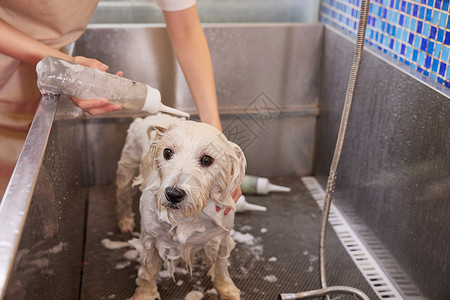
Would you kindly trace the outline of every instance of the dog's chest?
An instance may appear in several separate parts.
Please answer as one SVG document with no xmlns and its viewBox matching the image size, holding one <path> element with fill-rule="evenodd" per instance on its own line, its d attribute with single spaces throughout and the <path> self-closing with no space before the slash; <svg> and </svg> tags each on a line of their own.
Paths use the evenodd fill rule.
<svg viewBox="0 0 450 300">
<path fill-rule="evenodd" d="M 190 265 L 194 264 L 192 260 L 194 256 L 207 257 L 209 260 L 214 261 L 219 249 L 221 243 L 224 238 L 230 232 L 228 232 L 209 221 L 203 222 L 194 221 L 196 222 L 172 226 L 171 229 L 169 224 L 165 224 L 160 227 L 161 231 L 157 236 L 153 236 L 154 244 L 158 251 L 161 258 L 167 263 L 176 263 L 180 258 Z"/>
<path fill-rule="evenodd" d="M 229 232 L 220 227 L 210 220 L 206 220 L 200 217 L 196 221 L 183 224 L 178 224 L 160 223 L 157 230 L 152 232 L 154 239 L 158 241 L 165 241 L 165 243 L 170 244 L 170 247 L 180 249 L 186 247 L 201 247 L 207 245 L 210 240 L 221 238 Z"/>
</svg>

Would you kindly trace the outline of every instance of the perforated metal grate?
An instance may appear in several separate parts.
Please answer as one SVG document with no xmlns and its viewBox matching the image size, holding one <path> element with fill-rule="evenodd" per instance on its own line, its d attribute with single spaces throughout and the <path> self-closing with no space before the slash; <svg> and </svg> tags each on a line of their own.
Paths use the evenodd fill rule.
<svg viewBox="0 0 450 300">
<path fill-rule="evenodd" d="M 238 242 L 230 257 L 229 271 L 235 283 L 241 290 L 241 299 L 277 299 L 278 293 L 295 292 L 318 288 L 320 284 L 318 265 L 318 245 L 321 211 L 298 177 L 271 178 L 274 183 L 292 187 L 291 193 L 275 193 L 265 196 L 247 196 L 247 202 L 263 205 L 269 209 L 265 212 L 248 212 L 237 214 L 235 222 L 235 237 L 246 235 L 242 242 Z M 135 279 L 137 272 L 137 264 L 133 262 L 129 264 L 122 256 L 129 249 L 125 248 L 114 250 L 102 247 L 101 240 L 107 238 L 113 241 L 125 241 L 131 237 L 120 235 L 116 225 L 114 191 L 113 186 L 98 186 L 91 189 L 89 204 L 85 258 L 86 262 L 83 271 L 81 299 L 125 299 L 133 294 L 135 287 Z M 328 268 L 328 281 L 330 285 L 351 285 L 364 291 L 372 299 L 378 298 L 354 264 L 331 228 L 329 233 L 327 254 Z M 176 275 L 175 281 L 167 277 L 162 271 L 158 286 L 162 299 L 176 300 L 182 299 L 192 290 L 202 291 L 205 299 L 217 299 L 217 295 L 211 293 L 212 285 L 210 278 L 206 275 L 208 267 L 201 265 L 195 269 L 192 276 L 185 273 Z M 338 295 L 336 299 L 353 299 L 352 296 Z"/>
</svg>

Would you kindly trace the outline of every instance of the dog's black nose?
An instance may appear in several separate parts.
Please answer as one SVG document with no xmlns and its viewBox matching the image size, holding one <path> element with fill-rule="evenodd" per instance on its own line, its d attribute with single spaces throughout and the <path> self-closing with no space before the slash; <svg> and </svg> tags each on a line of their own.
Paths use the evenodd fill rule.
<svg viewBox="0 0 450 300">
<path fill-rule="evenodd" d="M 167 187 L 165 191 L 165 196 L 167 200 L 174 204 L 176 204 L 182 201 L 186 195 L 186 192 L 182 189 L 180 189 L 176 187 Z"/>
</svg>

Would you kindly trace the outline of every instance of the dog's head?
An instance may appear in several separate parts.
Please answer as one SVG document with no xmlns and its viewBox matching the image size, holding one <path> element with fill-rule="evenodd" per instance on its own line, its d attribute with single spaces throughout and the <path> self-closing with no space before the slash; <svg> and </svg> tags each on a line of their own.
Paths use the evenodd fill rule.
<svg viewBox="0 0 450 300">
<path fill-rule="evenodd" d="M 207 204 L 208 198 L 228 206 L 235 205 L 230 195 L 241 183 L 245 173 L 246 161 L 243 153 L 239 146 L 227 140 L 225 136 L 217 129 L 207 124 L 190 121 L 173 123 L 167 127 L 151 126 L 148 131 L 150 141 L 150 151 L 143 166 L 151 172 L 153 180 L 159 180 L 159 185 L 154 185 L 159 209 L 166 208 L 168 219 L 173 222 L 189 219 L 194 220 Z"/>
</svg>

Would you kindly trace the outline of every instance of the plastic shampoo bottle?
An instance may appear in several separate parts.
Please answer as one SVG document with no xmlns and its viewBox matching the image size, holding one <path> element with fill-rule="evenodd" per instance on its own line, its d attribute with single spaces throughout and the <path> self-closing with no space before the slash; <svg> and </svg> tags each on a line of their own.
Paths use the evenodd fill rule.
<svg viewBox="0 0 450 300">
<path fill-rule="evenodd" d="M 166 112 L 178 116 L 189 118 L 189 114 L 161 104 L 161 96 L 158 90 L 147 85 L 95 69 L 87 67 L 52 56 L 47 56 L 37 64 L 36 69 L 38 77 L 37 84 L 42 94 L 62 94 L 83 99 L 101 99 L 106 98 L 112 103 L 118 104 L 125 108 L 141 110 L 150 113 Z"/>
<path fill-rule="evenodd" d="M 245 175 L 243 181 L 241 185 L 241 189 L 243 194 L 257 194 L 264 195 L 270 192 L 290 192 L 290 188 L 272 184 L 267 178 L 248 175 Z"/>
<path fill-rule="evenodd" d="M 245 196 L 243 194 L 238 200 L 236 203 L 236 212 L 253 211 L 266 211 L 267 209 L 266 207 L 249 203 L 246 200 Z"/>
</svg>

